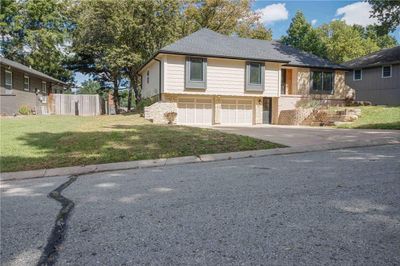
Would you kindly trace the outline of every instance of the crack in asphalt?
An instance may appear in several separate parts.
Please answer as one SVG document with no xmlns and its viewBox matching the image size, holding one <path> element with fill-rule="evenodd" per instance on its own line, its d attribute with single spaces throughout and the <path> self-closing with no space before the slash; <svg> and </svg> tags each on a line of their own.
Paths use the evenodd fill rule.
<svg viewBox="0 0 400 266">
<path fill-rule="evenodd" d="M 67 221 L 75 205 L 73 201 L 61 195 L 61 192 L 65 189 L 75 181 L 76 181 L 79 175 L 70 176 L 68 181 L 62 184 L 54 190 L 49 193 L 47 196 L 61 203 L 62 207 L 58 214 L 56 219 L 55 224 L 49 237 L 48 238 L 47 243 L 37 264 L 41 266 L 44 265 L 54 265 L 58 256 L 58 253 L 61 245 L 64 240 L 67 227 Z"/>
</svg>

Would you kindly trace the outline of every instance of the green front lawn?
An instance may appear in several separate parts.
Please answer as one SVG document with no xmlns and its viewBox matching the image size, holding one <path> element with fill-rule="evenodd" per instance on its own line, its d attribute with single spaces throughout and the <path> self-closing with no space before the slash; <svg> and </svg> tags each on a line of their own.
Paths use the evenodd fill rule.
<svg viewBox="0 0 400 266">
<path fill-rule="evenodd" d="M 359 107 L 353 107 L 361 109 L 361 117 L 351 124 L 341 125 L 337 127 L 341 128 L 348 128 L 371 129 L 395 129 L 400 130 L 400 107 L 373 106 L 363 106 Z"/>
<path fill-rule="evenodd" d="M 117 116 L 82 117 L 66 116 L 36 116 L 12 118 L 1 118 L 1 155 L 0 168 L 2 172 L 81 165 L 137 160 L 162 158 L 248 150 L 277 148 L 282 146 L 278 144 L 243 136 L 228 134 L 213 130 L 179 126 L 153 125 L 137 115 Z"/>
</svg>

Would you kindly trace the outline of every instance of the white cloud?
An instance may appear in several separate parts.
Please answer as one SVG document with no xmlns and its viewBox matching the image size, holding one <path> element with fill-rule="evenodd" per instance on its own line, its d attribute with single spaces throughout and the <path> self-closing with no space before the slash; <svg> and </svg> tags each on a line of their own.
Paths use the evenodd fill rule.
<svg viewBox="0 0 400 266">
<path fill-rule="evenodd" d="M 288 11 L 286 8 L 284 3 L 278 3 L 276 4 L 272 4 L 260 9 L 257 9 L 256 12 L 260 13 L 262 22 L 267 23 L 272 23 L 277 21 L 286 20 L 288 19 Z"/>
<path fill-rule="evenodd" d="M 317 19 L 313 19 L 311 22 L 312 26 L 313 26 L 317 23 Z"/>
<path fill-rule="evenodd" d="M 357 3 L 350 4 L 340 8 L 336 10 L 336 16 L 341 16 L 341 18 L 339 18 L 347 23 L 345 24 L 352 25 L 356 24 L 360 25 L 365 26 L 377 23 L 377 20 L 374 18 L 370 18 L 371 7 L 369 3 L 365 2 L 355 2 Z"/>
</svg>

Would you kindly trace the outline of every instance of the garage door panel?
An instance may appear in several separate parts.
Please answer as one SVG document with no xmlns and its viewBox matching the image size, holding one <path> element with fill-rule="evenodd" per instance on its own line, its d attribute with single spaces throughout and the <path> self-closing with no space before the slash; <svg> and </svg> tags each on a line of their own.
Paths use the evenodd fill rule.
<svg viewBox="0 0 400 266">
<path fill-rule="evenodd" d="M 241 100 L 223 99 L 221 106 L 221 124 L 252 124 L 252 104 L 251 100 Z"/>
<path fill-rule="evenodd" d="M 178 118 L 177 120 L 178 124 L 205 124 L 210 125 L 212 122 L 212 100 L 210 99 L 181 98 L 183 99 L 178 99 Z"/>
</svg>

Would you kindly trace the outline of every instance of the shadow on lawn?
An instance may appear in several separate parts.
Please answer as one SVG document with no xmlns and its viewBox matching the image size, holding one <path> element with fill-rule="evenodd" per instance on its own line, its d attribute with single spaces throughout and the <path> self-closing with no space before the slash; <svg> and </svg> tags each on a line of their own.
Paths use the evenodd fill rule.
<svg viewBox="0 0 400 266">
<path fill-rule="evenodd" d="M 212 130 L 178 126 L 142 125 L 113 125 L 115 126 L 103 127 L 104 131 L 74 132 L 51 133 L 47 132 L 28 133 L 17 139 L 23 143 L 26 156 L 1 156 L 1 168 L 3 172 L 68 166 L 134 160 L 138 160 L 173 157 L 245 150 L 274 148 L 280 146 L 269 142 L 246 137 L 228 134 Z"/>
</svg>

